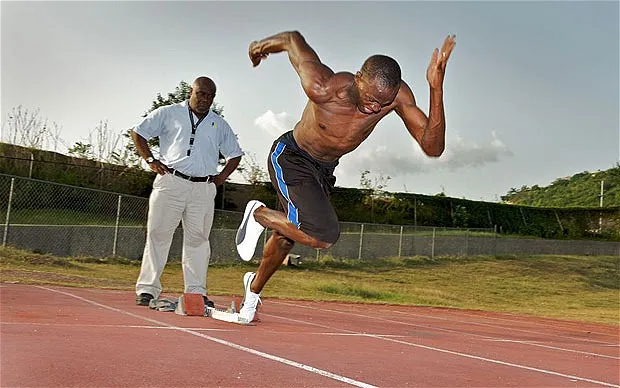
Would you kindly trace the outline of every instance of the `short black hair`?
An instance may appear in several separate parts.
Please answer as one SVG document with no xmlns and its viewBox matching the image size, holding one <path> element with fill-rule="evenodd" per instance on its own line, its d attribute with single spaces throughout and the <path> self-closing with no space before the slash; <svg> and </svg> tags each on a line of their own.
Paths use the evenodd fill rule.
<svg viewBox="0 0 620 388">
<path fill-rule="evenodd" d="M 401 78 L 401 70 L 399 65 L 393 58 L 383 55 L 373 55 L 366 60 L 363 65 L 361 71 L 363 75 L 379 81 L 380 85 L 386 87 L 393 89 L 400 86 Z"/>
</svg>

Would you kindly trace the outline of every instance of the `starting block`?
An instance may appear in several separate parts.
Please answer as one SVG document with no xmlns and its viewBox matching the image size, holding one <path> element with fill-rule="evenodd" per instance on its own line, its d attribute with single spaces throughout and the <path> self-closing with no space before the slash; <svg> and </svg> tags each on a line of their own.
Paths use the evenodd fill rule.
<svg viewBox="0 0 620 388">
<path fill-rule="evenodd" d="M 247 325 L 251 323 L 248 320 L 240 316 L 236 309 L 235 301 L 232 301 L 230 308 L 226 310 L 222 310 L 210 307 L 206 307 L 206 316 L 219 320 L 227 322 L 240 324 L 243 325 Z"/>
<path fill-rule="evenodd" d="M 188 316 L 205 316 L 205 306 L 203 297 L 201 294 L 191 293 L 185 293 L 179 297 L 177 306 L 175 310 L 176 314 Z"/>
<path fill-rule="evenodd" d="M 185 293 L 178 298 L 178 302 L 175 310 L 175 314 L 187 316 L 206 316 L 217 320 L 244 325 L 249 325 L 251 322 L 240 316 L 236 306 L 236 302 L 233 300 L 230 307 L 226 310 L 205 306 L 203 296 L 200 294 Z M 259 321 L 257 312 L 252 322 L 256 322 Z"/>
</svg>

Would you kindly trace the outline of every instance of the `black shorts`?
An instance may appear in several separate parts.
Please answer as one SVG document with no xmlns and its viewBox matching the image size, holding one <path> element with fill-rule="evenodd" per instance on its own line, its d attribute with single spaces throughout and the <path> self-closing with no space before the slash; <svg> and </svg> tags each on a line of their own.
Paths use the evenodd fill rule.
<svg viewBox="0 0 620 388">
<path fill-rule="evenodd" d="M 323 162 L 315 159 L 297 145 L 293 136 L 293 131 L 288 131 L 274 142 L 269 155 L 268 168 L 271 181 L 278 195 L 282 209 L 286 214 L 289 221 L 307 234 L 323 242 L 333 244 L 339 239 L 340 229 L 336 214 L 329 200 L 329 196 L 334 186 L 336 179 L 333 174 L 338 162 Z"/>
</svg>

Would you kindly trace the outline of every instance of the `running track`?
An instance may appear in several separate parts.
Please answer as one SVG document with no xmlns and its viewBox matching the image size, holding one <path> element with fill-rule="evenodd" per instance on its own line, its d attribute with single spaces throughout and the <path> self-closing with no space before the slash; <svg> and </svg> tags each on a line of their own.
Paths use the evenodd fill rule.
<svg viewBox="0 0 620 388">
<path fill-rule="evenodd" d="M 7 387 L 202 387 L 208 386 L 281 387 L 373 386 L 390 387 L 620 387 L 620 336 L 618 327 L 486 312 L 437 308 L 267 300 L 259 311 L 261 322 L 250 326 L 240 326 L 202 317 L 183 317 L 170 312 L 160 312 L 135 304 L 133 292 L 8 284 L 0 284 L 0 386 Z M 219 307 L 228 307 L 231 297 L 213 297 Z"/>
</svg>

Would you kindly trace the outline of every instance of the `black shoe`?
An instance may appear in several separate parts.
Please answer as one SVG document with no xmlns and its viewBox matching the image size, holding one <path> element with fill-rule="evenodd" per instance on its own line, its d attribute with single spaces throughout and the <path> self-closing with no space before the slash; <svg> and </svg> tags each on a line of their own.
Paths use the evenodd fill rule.
<svg viewBox="0 0 620 388">
<path fill-rule="evenodd" d="M 203 294 L 203 297 L 204 303 L 206 307 L 215 308 L 214 302 L 210 300 L 205 296 Z"/>
<path fill-rule="evenodd" d="M 145 306 L 149 306 L 149 302 L 153 299 L 154 299 L 153 295 L 152 295 L 148 293 L 142 293 L 136 296 L 136 304 L 138 305 Z"/>
</svg>

